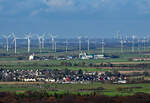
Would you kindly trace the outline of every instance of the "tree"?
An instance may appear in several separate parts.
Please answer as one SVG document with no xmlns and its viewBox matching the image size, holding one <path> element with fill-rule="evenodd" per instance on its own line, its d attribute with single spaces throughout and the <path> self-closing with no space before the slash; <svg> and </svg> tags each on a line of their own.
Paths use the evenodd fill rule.
<svg viewBox="0 0 150 103">
<path fill-rule="evenodd" d="M 80 69 L 79 68 L 78 73 L 79 75 L 83 75 L 83 71 Z"/>
<path fill-rule="evenodd" d="M 149 76 L 149 72 L 145 71 L 143 73 L 144 76 Z"/>
<path fill-rule="evenodd" d="M 105 74 L 106 76 L 111 77 L 112 75 L 112 73 L 108 71 L 106 71 Z"/>
<path fill-rule="evenodd" d="M 65 68 L 64 73 L 66 75 L 68 75 L 70 71 L 68 68 Z"/>
</svg>

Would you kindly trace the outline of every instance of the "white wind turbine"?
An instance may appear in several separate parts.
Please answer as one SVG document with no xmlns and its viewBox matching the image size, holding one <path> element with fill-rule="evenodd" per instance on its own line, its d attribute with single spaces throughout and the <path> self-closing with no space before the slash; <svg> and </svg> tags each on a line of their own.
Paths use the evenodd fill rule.
<svg viewBox="0 0 150 103">
<path fill-rule="evenodd" d="M 57 51 L 57 44 L 55 40 L 54 45 L 54 49 L 56 53 Z"/>
<path fill-rule="evenodd" d="M 102 54 L 104 54 L 104 40 L 103 38 L 101 42 L 102 48 Z"/>
<path fill-rule="evenodd" d="M 79 52 L 81 52 L 81 36 L 78 37 L 79 43 Z"/>
<path fill-rule="evenodd" d="M 30 41 L 31 35 L 31 34 L 30 32 L 27 36 L 26 34 L 26 38 L 28 43 L 28 54 L 30 52 L 30 48 L 32 47 L 30 47 L 31 39 Z"/>
<path fill-rule="evenodd" d="M 42 48 L 44 48 L 45 38 L 45 34 L 43 34 L 42 37 Z"/>
<path fill-rule="evenodd" d="M 15 35 L 15 33 L 12 33 L 12 35 L 14 39 L 13 40 L 14 44 L 15 54 L 17 53 L 17 39 L 23 39 L 21 38 L 17 38 Z"/>
<path fill-rule="evenodd" d="M 90 40 L 89 39 L 87 40 L 88 46 L 88 51 L 90 51 Z"/>
<path fill-rule="evenodd" d="M 65 43 L 66 47 L 66 54 L 68 51 L 68 41 L 67 39 Z"/>
<path fill-rule="evenodd" d="M 135 39 L 135 35 L 133 35 L 132 38 L 132 52 L 134 52 L 135 46 L 134 48 Z"/>
<path fill-rule="evenodd" d="M 90 40 L 87 36 L 83 37 L 86 39 L 87 43 L 87 50 L 89 53 L 90 49 Z"/>
<path fill-rule="evenodd" d="M 118 30 L 115 34 L 114 38 L 117 39 L 119 39 L 119 32 Z"/>
<path fill-rule="evenodd" d="M 140 54 L 140 39 L 138 39 L 137 43 L 138 41 L 138 51 Z"/>
<path fill-rule="evenodd" d="M 145 52 L 146 46 L 146 37 L 144 35 L 143 42 L 144 50 Z"/>
<path fill-rule="evenodd" d="M 122 38 L 120 41 L 121 51 L 122 54 L 123 50 L 124 42 Z"/>
<path fill-rule="evenodd" d="M 39 48 L 39 49 L 41 53 L 41 49 L 42 45 L 41 46 L 42 40 L 41 41 L 42 37 L 38 35 L 37 38 L 38 36 Z"/>
<path fill-rule="evenodd" d="M 8 54 L 9 48 L 9 38 L 12 36 L 10 35 L 5 36 L 7 35 L 3 35 L 3 36 L 6 40 L 6 50 Z"/>
<path fill-rule="evenodd" d="M 49 36 L 51 36 L 52 46 L 52 50 L 55 50 L 55 40 L 56 36 L 52 35 Z"/>
</svg>

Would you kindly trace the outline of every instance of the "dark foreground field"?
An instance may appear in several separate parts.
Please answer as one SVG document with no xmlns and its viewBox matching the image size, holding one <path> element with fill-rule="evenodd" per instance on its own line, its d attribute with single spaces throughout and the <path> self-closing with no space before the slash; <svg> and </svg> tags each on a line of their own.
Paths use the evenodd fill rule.
<svg viewBox="0 0 150 103">
<path fill-rule="evenodd" d="M 150 94 L 140 93 L 136 93 L 135 95 L 129 96 L 108 96 L 93 94 L 81 96 L 80 94 L 76 95 L 67 94 L 59 95 L 61 94 L 56 94 L 52 96 L 45 92 L 34 92 L 28 91 L 23 94 L 19 94 L 3 92 L 0 92 L 0 103 L 150 103 Z"/>
</svg>

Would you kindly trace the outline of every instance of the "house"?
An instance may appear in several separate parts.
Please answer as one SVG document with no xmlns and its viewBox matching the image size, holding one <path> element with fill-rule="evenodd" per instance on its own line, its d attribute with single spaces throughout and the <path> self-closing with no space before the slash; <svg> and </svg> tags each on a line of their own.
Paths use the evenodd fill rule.
<svg viewBox="0 0 150 103">
<path fill-rule="evenodd" d="M 125 80 L 119 80 L 112 83 L 116 84 L 126 84 L 128 82 Z"/>
<path fill-rule="evenodd" d="M 91 55 L 86 55 L 88 54 L 84 52 L 80 52 L 82 53 L 79 53 L 79 59 L 93 59 L 93 56 Z"/>
<path fill-rule="evenodd" d="M 29 56 L 29 60 L 34 60 L 34 52 L 33 54 Z"/>
<path fill-rule="evenodd" d="M 132 61 L 150 61 L 150 58 L 131 58 Z"/>
<path fill-rule="evenodd" d="M 94 55 L 94 59 L 104 59 L 104 55 Z"/>
<path fill-rule="evenodd" d="M 36 79 L 32 78 L 24 78 L 23 81 L 26 82 L 36 82 Z"/>
</svg>

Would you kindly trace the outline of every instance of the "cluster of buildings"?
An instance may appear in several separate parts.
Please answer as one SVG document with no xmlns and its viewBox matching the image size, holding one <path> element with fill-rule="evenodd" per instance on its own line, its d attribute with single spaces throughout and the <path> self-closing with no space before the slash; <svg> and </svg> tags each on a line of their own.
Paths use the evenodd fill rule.
<svg viewBox="0 0 150 103">
<path fill-rule="evenodd" d="M 150 61 L 150 58 L 142 58 L 138 57 L 140 58 L 131 58 L 132 61 Z"/>
<path fill-rule="evenodd" d="M 78 59 L 104 59 L 105 58 L 103 54 L 99 55 L 91 54 L 87 54 L 86 52 L 82 52 L 80 53 L 79 54 L 79 55 Z M 69 56 L 65 57 L 58 57 L 54 59 L 61 60 L 67 60 L 76 59 L 76 57 L 72 56 Z M 29 60 L 35 60 L 35 56 L 36 55 L 32 54 L 29 56 Z M 41 60 L 48 60 L 48 58 L 44 57 L 42 58 L 39 59 Z"/>
<path fill-rule="evenodd" d="M 79 54 L 79 59 L 104 59 L 104 55 L 102 54 L 103 55 L 98 55 L 92 54 L 88 55 L 86 52 L 82 52 L 80 53 Z"/>
<path fill-rule="evenodd" d="M 76 71 L 72 71 L 67 69 L 63 70 L 55 70 L 51 69 L 43 70 L 12 70 L 0 69 L 0 81 L 13 81 L 30 82 L 47 82 L 64 83 L 70 83 L 83 82 L 100 81 L 119 81 L 121 80 L 126 81 L 126 77 L 120 74 L 118 75 L 113 75 L 109 76 L 103 72 L 84 72 L 81 70 Z"/>
</svg>

